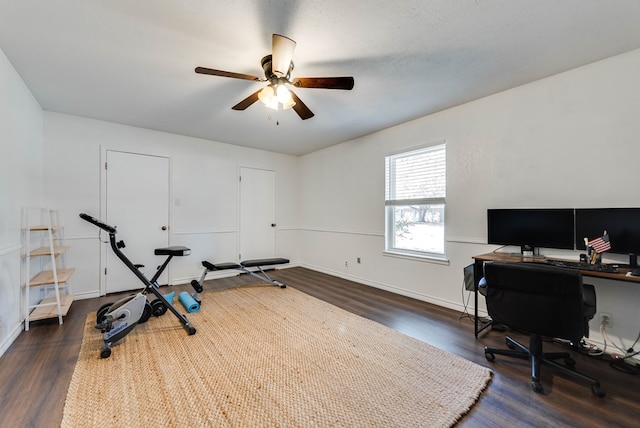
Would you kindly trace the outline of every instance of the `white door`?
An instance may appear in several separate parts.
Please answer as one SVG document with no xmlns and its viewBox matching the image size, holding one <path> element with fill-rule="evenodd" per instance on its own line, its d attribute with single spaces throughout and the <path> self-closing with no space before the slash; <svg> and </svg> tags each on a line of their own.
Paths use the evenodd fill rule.
<svg viewBox="0 0 640 428">
<path fill-rule="evenodd" d="M 107 150 L 106 158 L 106 223 L 117 227 L 117 241 L 124 240 L 126 247 L 121 250 L 134 264 L 144 264 L 143 272 L 150 280 L 165 257 L 154 255 L 154 249 L 168 246 L 169 238 L 169 159 L 165 157 L 145 155 Z M 140 289 L 145 286 L 117 257 L 110 247 L 107 248 L 105 286 L 107 293 L 129 290 Z M 166 283 L 167 272 L 159 280 L 160 285 Z"/>
<path fill-rule="evenodd" d="M 275 171 L 242 167 L 240 171 L 240 259 L 245 260 L 275 257 L 276 222 Z"/>
</svg>

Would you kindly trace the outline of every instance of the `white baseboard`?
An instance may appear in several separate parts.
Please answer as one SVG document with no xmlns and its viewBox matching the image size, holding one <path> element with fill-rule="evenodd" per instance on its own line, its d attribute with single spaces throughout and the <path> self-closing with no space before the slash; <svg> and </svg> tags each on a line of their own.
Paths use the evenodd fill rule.
<svg viewBox="0 0 640 428">
<path fill-rule="evenodd" d="M 74 295 L 74 300 L 83 300 L 100 297 L 100 293 L 97 291 L 90 291 L 92 292 L 79 293 Z"/>
<path fill-rule="evenodd" d="M 465 311 L 464 305 L 457 302 L 450 301 L 420 293 L 415 292 L 380 282 L 368 280 L 354 275 L 346 274 L 344 272 L 336 271 L 315 266 L 302 264 L 301 266 L 306 268 L 331 275 L 362 284 L 387 291 L 443 307 L 461 312 Z M 469 307 L 465 310 L 469 311 Z"/>
<path fill-rule="evenodd" d="M 21 323 L 14 327 L 11 332 L 0 346 L 0 358 L 5 353 L 17 338 L 21 334 L 23 330 L 24 323 Z"/>
</svg>

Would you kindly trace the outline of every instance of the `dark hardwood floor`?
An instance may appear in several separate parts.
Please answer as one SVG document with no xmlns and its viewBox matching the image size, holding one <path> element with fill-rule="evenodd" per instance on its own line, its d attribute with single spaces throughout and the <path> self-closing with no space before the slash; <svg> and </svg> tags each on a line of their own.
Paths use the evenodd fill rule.
<svg viewBox="0 0 640 428">
<path fill-rule="evenodd" d="M 269 272 L 270 276 L 290 286 L 356 314 L 381 323 L 403 333 L 490 368 L 493 372 L 492 380 L 478 402 L 457 426 L 464 427 L 629 427 L 638 426 L 640 414 L 640 377 L 613 369 L 607 360 L 575 353 L 576 369 L 599 379 L 606 393 L 604 399 L 593 396 L 588 386 L 574 381 L 543 367 L 542 380 L 546 394 L 537 394 L 530 388 L 530 367 L 527 361 L 497 356 L 495 363 L 487 362 L 483 352 L 484 345 L 503 347 L 505 333 L 491 331 L 474 340 L 472 320 L 455 311 L 302 268 L 293 268 Z M 115 300 L 117 295 L 74 302 L 63 326 L 51 321 L 33 323 L 29 332 L 23 332 L 0 359 L 0 427 L 54 427 L 60 424 L 65 398 L 81 343 L 83 326 L 87 314 L 94 311 L 103 303 Z M 250 275 L 241 275 L 207 282 L 205 289 L 223 288 L 256 281 Z M 563 347 L 553 343 L 545 343 L 545 350 Z M 177 292 L 189 286 L 175 286 Z M 525 342 L 527 338 L 514 334 Z"/>
</svg>

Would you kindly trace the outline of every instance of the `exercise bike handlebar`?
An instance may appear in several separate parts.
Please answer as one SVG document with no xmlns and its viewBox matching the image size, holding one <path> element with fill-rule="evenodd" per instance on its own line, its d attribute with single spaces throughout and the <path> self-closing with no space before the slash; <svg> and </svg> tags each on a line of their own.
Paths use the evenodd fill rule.
<svg viewBox="0 0 640 428">
<path fill-rule="evenodd" d="M 115 234 L 116 232 L 116 227 L 108 225 L 89 215 L 85 213 L 82 213 L 78 215 L 84 220 L 95 225 L 96 226 L 106 231 L 111 234 Z"/>
</svg>

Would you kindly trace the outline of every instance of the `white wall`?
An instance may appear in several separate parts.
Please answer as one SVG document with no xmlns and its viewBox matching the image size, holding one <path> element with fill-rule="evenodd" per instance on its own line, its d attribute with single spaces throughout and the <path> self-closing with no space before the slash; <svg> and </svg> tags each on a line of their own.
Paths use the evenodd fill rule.
<svg viewBox="0 0 640 428">
<path fill-rule="evenodd" d="M 305 156 L 300 159 L 300 196 L 302 231 L 301 259 L 306 266 L 462 311 L 462 268 L 472 261 L 471 256 L 492 251 L 498 247 L 486 245 L 486 209 L 512 207 L 640 207 L 638 162 L 640 158 L 640 83 L 640 50 L 628 53 L 488 97 Z M 384 156 L 398 151 L 441 140 L 447 142 L 447 179 L 446 246 L 449 265 L 383 255 L 384 243 Z M 636 310 L 640 297 L 640 284 L 588 279 L 597 286 L 599 311 L 612 313 L 614 322 L 612 332 L 630 345 L 640 329 L 640 313 Z M 591 337 L 601 339 L 594 320 Z M 572 252 L 558 255 L 578 256 Z"/>
<path fill-rule="evenodd" d="M 43 112 L 31 93 L 8 60 L 4 53 L 0 49 L 0 356 L 20 332 L 21 308 L 20 288 L 21 206 L 39 206 L 42 198 L 42 167 L 43 151 L 42 122 Z"/>
<path fill-rule="evenodd" d="M 187 245 L 193 252 L 187 257 L 174 259 L 170 265 L 170 283 L 184 283 L 200 277 L 202 270 L 201 261 L 237 261 L 238 247 L 238 171 L 240 167 L 253 167 L 276 171 L 277 224 L 276 251 L 278 256 L 287 257 L 295 264 L 298 255 L 297 244 L 298 225 L 297 212 L 297 157 L 272 153 L 199 139 L 50 112 L 44 112 L 44 204 L 59 209 L 65 224 L 65 235 L 70 246 L 69 261 L 76 269 L 71 282 L 74 293 L 80 298 L 94 297 L 100 294 L 100 251 L 111 251 L 108 245 L 98 242 L 98 229 L 80 219 L 77 214 L 84 212 L 100 218 L 101 208 L 101 154 L 105 148 L 168 156 L 171 164 L 170 200 L 180 199 L 179 207 L 172 203 L 170 213 L 170 245 Z M 118 236 L 118 239 L 133 240 L 135 236 Z"/>
</svg>

